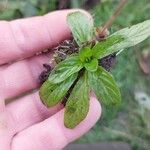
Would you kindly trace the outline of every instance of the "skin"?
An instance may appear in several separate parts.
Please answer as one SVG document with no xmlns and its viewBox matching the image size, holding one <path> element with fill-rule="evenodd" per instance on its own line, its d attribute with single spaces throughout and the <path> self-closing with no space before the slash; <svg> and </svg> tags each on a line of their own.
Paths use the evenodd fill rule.
<svg viewBox="0 0 150 150">
<path fill-rule="evenodd" d="M 55 46 L 61 41 L 70 37 L 70 31 L 68 27 L 66 22 L 66 18 L 67 14 L 71 12 L 77 10 L 66 10 L 62 11 L 56 11 L 43 16 L 16 20 L 8 22 L 6 21 L 0 21 L 0 91 L 0 149 L 5 150 L 57 150 L 61 149 L 71 142 L 80 137 L 84 134 L 96 123 L 99 118 L 101 114 L 101 107 L 99 103 L 96 99 L 94 95 L 91 95 L 90 102 L 90 109 L 88 114 L 85 120 L 81 123 L 74 129 L 67 129 L 64 125 L 63 121 L 64 109 L 62 105 L 60 104 L 52 108 L 46 108 L 41 102 L 39 96 L 38 91 L 29 94 L 24 96 L 19 97 L 18 99 L 8 103 L 6 99 L 18 96 L 19 95 L 31 90 L 32 89 L 37 89 L 39 85 L 38 82 L 38 77 L 43 68 L 41 64 L 49 62 L 51 54 L 47 54 L 36 56 L 35 57 L 35 53 L 39 52 L 49 47 Z M 80 10 L 86 14 L 90 17 L 90 16 L 87 12 Z"/>
</svg>

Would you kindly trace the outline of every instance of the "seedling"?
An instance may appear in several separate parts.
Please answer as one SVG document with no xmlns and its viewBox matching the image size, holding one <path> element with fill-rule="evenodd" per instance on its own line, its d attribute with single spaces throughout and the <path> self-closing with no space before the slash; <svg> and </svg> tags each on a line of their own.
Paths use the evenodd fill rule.
<svg viewBox="0 0 150 150">
<path fill-rule="evenodd" d="M 136 25 L 131 26 L 118 31 L 106 37 L 94 27 L 92 20 L 84 14 L 80 12 L 76 12 L 68 14 L 67 21 L 70 28 L 73 36 L 73 40 L 64 41 L 62 48 L 56 48 L 55 61 L 56 59 L 57 64 L 52 70 L 48 78 L 40 88 L 40 97 L 42 101 L 47 107 L 51 107 L 56 105 L 61 102 L 65 103 L 64 123 L 67 128 L 74 128 L 86 117 L 89 110 L 89 100 L 90 92 L 93 91 L 98 99 L 99 100 L 106 105 L 119 105 L 121 101 L 121 96 L 120 91 L 112 75 L 108 72 L 111 66 L 109 65 L 112 63 L 111 59 L 124 50 L 141 42 L 150 36 L 150 20 L 145 21 Z M 108 65 L 105 64 L 106 59 L 108 59 Z"/>
</svg>

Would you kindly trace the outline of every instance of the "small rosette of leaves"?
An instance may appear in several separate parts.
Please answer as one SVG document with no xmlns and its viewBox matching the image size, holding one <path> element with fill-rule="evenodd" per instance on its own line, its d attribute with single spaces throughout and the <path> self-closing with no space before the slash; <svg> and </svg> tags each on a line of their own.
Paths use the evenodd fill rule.
<svg viewBox="0 0 150 150">
<path fill-rule="evenodd" d="M 96 95 L 98 100 L 106 105 L 111 105 L 115 106 L 121 103 L 121 96 L 120 91 L 112 75 L 102 67 L 99 65 L 98 61 L 103 58 L 113 53 L 117 53 L 129 47 L 137 44 L 144 40 L 150 36 L 150 20 L 138 24 L 131 27 L 120 30 L 109 36 L 105 40 L 101 41 L 95 40 L 95 45 L 91 44 L 95 36 L 93 22 L 89 17 L 84 14 L 80 12 L 76 12 L 69 14 L 67 18 L 68 24 L 72 32 L 74 38 L 79 47 L 78 53 L 69 56 L 63 61 L 56 65 L 52 72 L 51 72 L 47 81 L 41 86 L 40 91 L 40 97 L 43 103 L 48 107 L 52 107 L 61 102 L 68 97 L 65 107 L 64 118 L 64 123 L 67 128 L 74 128 L 87 116 L 89 109 L 89 99 L 90 91 L 93 91 Z"/>
</svg>

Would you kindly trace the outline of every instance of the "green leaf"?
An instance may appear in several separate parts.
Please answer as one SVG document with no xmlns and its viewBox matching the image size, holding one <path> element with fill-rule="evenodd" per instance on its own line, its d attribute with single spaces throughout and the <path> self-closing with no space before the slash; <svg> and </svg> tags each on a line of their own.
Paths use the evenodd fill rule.
<svg viewBox="0 0 150 150">
<path fill-rule="evenodd" d="M 79 52 L 79 57 L 82 62 L 85 62 L 87 60 L 85 59 L 90 59 L 91 56 L 92 58 L 92 51 L 89 47 L 86 47 L 82 48 Z"/>
<path fill-rule="evenodd" d="M 94 91 L 96 95 L 99 100 L 102 100 L 103 103 L 107 105 L 115 105 L 120 104 L 121 100 L 121 96 L 120 91 L 113 78 L 111 74 L 101 67 L 100 66 L 96 72 L 88 72 L 88 77 L 90 86 L 91 86 Z"/>
<path fill-rule="evenodd" d="M 108 49 L 114 45 L 117 45 L 115 44 L 119 43 L 125 39 L 121 36 L 119 35 L 115 35 L 117 36 L 113 36 L 109 37 L 105 40 L 97 43 L 92 49 L 93 56 L 97 58 L 98 59 L 100 59 L 114 52 L 115 51 L 108 51 Z"/>
<path fill-rule="evenodd" d="M 92 60 L 84 64 L 84 67 L 89 71 L 93 72 L 97 70 L 98 66 L 98 60 L 96 59 L 92 59 Z"/>
<path fill-rule="evenodd" d="M 72 75 L 69 78 L 62 82 L 58 84 L 53 84 L 48 80 L 41 86 L 40 91 L 40 97 L 42 101 L 47 107 L 51 107 L 54 106 L 61 101 L 62 101 L 62 100 L 71 86 L 73 84 L 77 77 L 77 73 Z"/>
<path fill-rule="evenodd" d="M 70 13 L 67 18 L 67 21 L 70 28 L 72 32 L 74 38 L 78 45 L 80 45 L 85 42 L 88 41 L 90 41 L 93 37 L 94 29 L 93 24 L 93 20 L 89 17 L 83 13 L 82 13 L 78 11 L 76 12 Z"/>
<path fill-rule="evenodd" d="M 64 122 L 66 127 L 69 128 L 75 128 L 81 121 L 85 119 L 89 110 L 89 87 L 87 78 L 87 74 L 85 73 L 79 80 L 75 86 L 66 104 L 64 118 Z"/>
<path fill-rule="evenodd" d="M 48 81 L 54 84 L 55 84 L 63 81 L 73 74 L 77 72 L 81 69 L 82 69 L 83 65 L 82 67 L 82 63 L 77 55 L 72 55 L 74 56 L 70 56 L 63 61 L 58 64 L 54 69 L 49 76 Z"/>
<path fill-rule="evenodd" d="M 116 32 L 110 36 L 104 41 L 100 42 L 94 46 L 92 50 L 94 51 L 94 56 L 99 58 L 99 59 L 111 54 L 115 52 L 118 52 L 123 50 L 127 48 L 135 45 L 143 41 L 150 36 L 150 20 L 148 20 L 141 23 L 134 25 L 130 27 L 128 27 Z"/>
</svg>

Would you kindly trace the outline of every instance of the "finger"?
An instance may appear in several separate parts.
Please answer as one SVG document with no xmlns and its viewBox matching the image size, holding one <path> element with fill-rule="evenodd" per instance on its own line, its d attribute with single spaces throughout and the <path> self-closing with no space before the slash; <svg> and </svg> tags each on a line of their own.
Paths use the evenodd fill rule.
<svg viewBox="0 0 150 150">
<path fill-rule="evenodd" d="M 48 48 L 52 47 L 57 44 L 61 41 L 69 37 L 70 37 L 70 31 L 67 24 L 66 19 L 67 14 L 77 10 L 63 10 L 61 11 L 56 11 L 48 14 L 44 16 L 28 18 L 26 19 L 20 19 L 13 21 L 9 22 L 3 21 L 0 22 L 0 33 L 5 33 L 0 36 L 0 64 L 3 64 L 14 60 L 31 56 L 37 52 L 45 49 Z"/>
<path fill-rule="evenodd" d="M 27 150 L 25 149 L 32 150 L 56 150 L 61 149 L 71 142 L 78 138 L 87 132 L 96 122 L 100 116 L 101 112 L 101 108 L 99 102 L 93 97 L 92 96 L 90 103 L 90 109 L 88 114 L 85 120 L 79 124 L 76 128 L 72 129 L 69 129 L 64 126 L 63 118 L 64 110 L 62 110 L 53 116 L 48 119 L 23 131 L 14 137 L 12 144 L 12 150 Z"/>
<path fill-rule="evenodd" d="M 0 94 L 4 96 L 2 97 L 9 98 L 19 95 L 32 89 L 35 89 L 39 84 L 39 76 L 41 72 L 43 69 L 43 65 L 44 63 L 48 63 L 52 57 L 52 55 L 44 55 L 37 56 L 24 60 L 16 62 L 9 66 L 4 69 L 0 70 Z"/>
<path fill-rule="evenodd" d="M 42 121 L 47 118 L 59 111 L 61 108 L 62 110 L 63 105 L 59 104 L 54 107 L 48 109 L 48 108 L 43 105 L 39 97 L 39 93 L 37 92 L 32 94 L 31 94 L 27 96 L 23 97 L 18 100 L 11 103 L 6 106 L 6 110 L 7 112 L 10 116 L 8 122 L 12 132 L 15 134 L 32 125 L 38 122 Z"/>
</svg>

